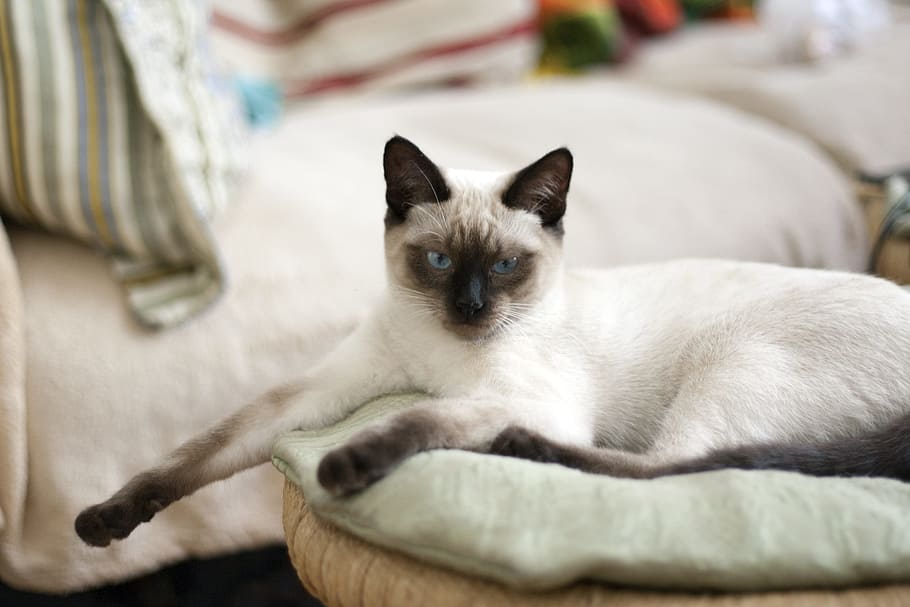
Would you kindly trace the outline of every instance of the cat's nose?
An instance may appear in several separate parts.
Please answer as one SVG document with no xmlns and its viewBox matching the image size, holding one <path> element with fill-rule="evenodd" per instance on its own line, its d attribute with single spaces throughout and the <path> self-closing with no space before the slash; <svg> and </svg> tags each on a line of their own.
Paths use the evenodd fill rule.
<svg viewBox="0 0 910 607">
<path fill-rule="evenodd" d="M 474 317 L 484 306 L 484 302 L 476 298 L 461 298 L 456 301 L 456 307 L 464 319 L 468 320 Z"/>
</svg>

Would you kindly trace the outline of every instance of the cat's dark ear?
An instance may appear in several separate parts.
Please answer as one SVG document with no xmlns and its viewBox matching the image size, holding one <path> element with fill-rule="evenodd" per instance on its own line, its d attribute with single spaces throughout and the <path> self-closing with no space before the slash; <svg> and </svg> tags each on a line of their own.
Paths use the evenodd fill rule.
<svg viewBox="0 0 910 607">
<path fill-rule="evenodd" d="M 402 220 L 410 207 L 422 203 L 447 201 L 450 197 L 450 191 L 438 167 L 415 145 L 403 137 L 395 136 L 386 143 L 384 152 L 383 163 L 386 186 L 386 200 L 390 215 Z"/>
<path fill-rule="evenodd" d="M 506 189 L 502 198 L 503 203 L 510 208 L 523 209 L 536 214 L 541 218 L 541 224 L 548 227 L 557 225 L 564 215 L 566 208 L 566 201 L 573 169 L 573 156 L 567 148 L 560 148 L 550 152 L 535 162 L 516 173 L 511 184 Z"/>
</svg>

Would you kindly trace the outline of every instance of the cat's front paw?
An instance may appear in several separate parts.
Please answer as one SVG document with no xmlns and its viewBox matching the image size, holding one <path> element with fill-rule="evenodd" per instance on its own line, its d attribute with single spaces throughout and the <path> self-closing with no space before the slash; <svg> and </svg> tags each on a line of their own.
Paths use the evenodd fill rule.
<svg viewBox="0 0 910 607">
<path fill-rule="evenodd" d="M 107 501 L 85 509 L 76 517 L 74 525 L 77 535 L 87 544 L 98 547 L 107 547 L 112 540 L 125 539 L 140 524 L 149 520 L 168 504 L 164 499 L 154 494 L 143 493 L 134 499 L 124 498 L 112 498 Z"/>
<path fill-rule="evenodd" d="M 505 456 L 545 463 L 564 463 L 565 456 L 563 447 L 539 434 L 518 426 L 510 426 L 504 430 L 494 439 L 490 448 L 490 453 Z"/>
<path fill-rule="evenodd" d="M 379 438 L 371 440 L 362 440 L 345 445 L 326 454 L 320 462 L 317 469 L 317 479 L 322 487 L 336 497 L 352 494 L 365 488 L 384 477 L 406 456 L 392 444 Z"/>
</svg>

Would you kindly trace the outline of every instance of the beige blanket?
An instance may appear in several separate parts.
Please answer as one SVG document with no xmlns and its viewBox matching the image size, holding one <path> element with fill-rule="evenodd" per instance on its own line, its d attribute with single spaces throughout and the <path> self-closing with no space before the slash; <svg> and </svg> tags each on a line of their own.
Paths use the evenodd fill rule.
<svg viewBox="0 0 910 607">
<path fill-rule="evenodd" d="M 18 275 L 4 227 L 0 222 L 0 428 L 6 440 L 0 440 L 0 480 L 4 489 L 0 492 L 0 535 L 7 530 L 20 528 L 25 502 L 26 467 L 26 441 L 14 439 L 24 435 L 26 421 L 25 398 L 25 367 L 22 310 L 22 297 Z"/>
</svg>

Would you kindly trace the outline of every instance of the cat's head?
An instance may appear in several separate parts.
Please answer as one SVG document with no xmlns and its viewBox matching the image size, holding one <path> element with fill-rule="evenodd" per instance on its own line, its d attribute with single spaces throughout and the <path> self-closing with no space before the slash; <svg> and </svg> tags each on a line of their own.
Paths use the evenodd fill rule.
<svg viewBox="0 0 910 607">
<path fill-rule="evenodd" d="M 416 314 L 431 317 L 462 339 L 480 340 L 520 321 L 552 288 L 561 267 L 562 220 L 573 167 L 572 155 L 565 147 L 553 151 L 513 174 L 493 174 L 440 169 L 411 142 L 397 135 L 385 144 L 384 169 L 386 184 L 386 256 L 390 285 L 401 303 Z"/>
</svg>

